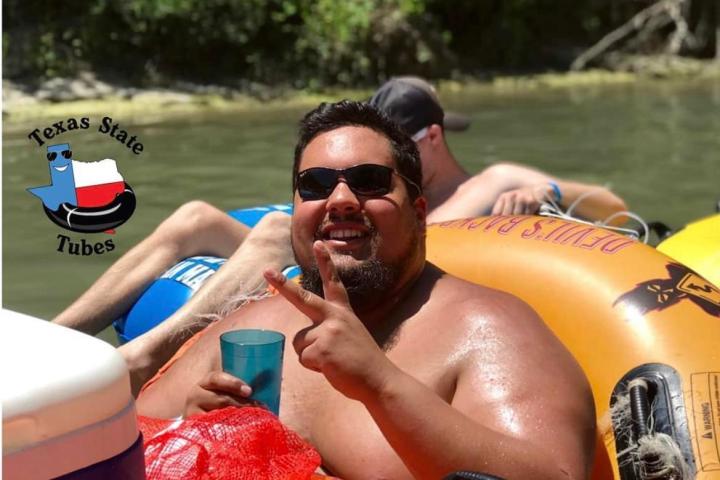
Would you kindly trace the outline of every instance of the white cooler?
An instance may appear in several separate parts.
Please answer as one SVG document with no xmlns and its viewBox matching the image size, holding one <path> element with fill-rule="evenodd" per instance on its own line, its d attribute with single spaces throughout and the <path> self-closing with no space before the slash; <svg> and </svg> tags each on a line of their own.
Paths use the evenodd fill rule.
<svg viewBox="0 0 720 480">
<path fill-rule="evenodd" d="M 142 439 L 137 427 L 136 414 L 126 365 L 118 352 L 110 345 L 93 337 L 25 315 L 3 309 L 0 318 L 0 358 L 2 369 L 0 380 L 3 426 L 2 430 L 3 476 L 5 480 L 25 480 L 57 478 L 70 479 L 121 479 L 136 480 L 145 478 Z"/>
</svg>

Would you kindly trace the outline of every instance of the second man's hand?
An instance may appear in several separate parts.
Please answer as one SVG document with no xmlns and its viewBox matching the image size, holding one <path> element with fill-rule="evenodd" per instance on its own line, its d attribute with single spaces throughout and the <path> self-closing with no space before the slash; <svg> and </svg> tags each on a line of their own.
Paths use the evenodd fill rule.
<svg viewBox="0 0 720 480">
<path fill-rule="evenodd" d="M 492 209 L 491 215 L 529 215 L 536 214 L 543 202 L 552 197 L 553 191 L 553 187 L 547 181 L 539 184 L 523 187 L 505 192 L 499 195 Z"/>
</svg>

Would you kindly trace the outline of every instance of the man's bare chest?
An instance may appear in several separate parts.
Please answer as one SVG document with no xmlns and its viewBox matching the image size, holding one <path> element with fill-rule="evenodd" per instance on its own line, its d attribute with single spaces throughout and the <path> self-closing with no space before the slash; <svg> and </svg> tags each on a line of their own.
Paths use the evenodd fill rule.
<svg viewBox="0 0 720 480">
<path fill-rule="evenodd" d="M 403 473 L 405 468 L 382 434 L 368 411 L 361 402 L 350 399 L 333 389 L 321 373 L 310 371 L 299 364 L 295 354 L 285 360 L 285 374 L 281 404 L 281 420 L 313 444 L 321 454 L 324 464 L 336 474 L 344 478 L 351 469 L 368 472 L 367 467 L 379 462 L 391 470 Z M 405 345 L 403 339 L 399 339 L 387 355 L 403 371 L 422 382 L 450 403 L 455 389 L 456 374 L 451 355 L 429 345 L 422 349 L 422 341 L 415 339 L 414 345 Z"/>
</svg>

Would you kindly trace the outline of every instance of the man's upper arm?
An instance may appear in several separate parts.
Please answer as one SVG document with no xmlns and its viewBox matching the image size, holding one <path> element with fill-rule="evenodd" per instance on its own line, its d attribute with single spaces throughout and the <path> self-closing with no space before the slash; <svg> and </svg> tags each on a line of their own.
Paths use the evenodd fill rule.
<svg viewBox="0 0 720 480">
<path fill-rule="evenodd" d="M 489 313 L 495 317 L 485 328 L 475 330 L 472 335 L 475 344 L 461 363 L 458 376 L 456 391 L 452 401 L 454 407 L 482 425 L 512 437 L 525 440 L 544 453 L 572 478 L 583 478 L 592 459 L 594 440 L 595 414 L 589 386 L 581 370 L 570 354 L 531 309 L 521 301 L 501 294 L 505 299 Z"/>
</svg>

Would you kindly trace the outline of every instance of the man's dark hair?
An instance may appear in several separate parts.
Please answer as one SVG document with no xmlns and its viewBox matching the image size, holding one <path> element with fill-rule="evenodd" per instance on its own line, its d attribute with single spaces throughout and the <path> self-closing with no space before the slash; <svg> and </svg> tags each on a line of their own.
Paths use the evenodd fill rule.
<svg viewBox="0 0 720 480">
<path fill-rule="evenodd" d="M 295 150 L 293 169 L 293 193 L 296 188 L 296 179 L 302 154 L 309 143 L 318 135 L 345 126 L 357 126 L 370 128 L 387 138 L 390 143 L 392 155 L 397 167 L 398 172 L 412 181 L 421 189 L 422 185 L 422 172 L 419 153 L 415 144 L 390 118 L 369 103 L 346 100 L 335 103 L 322 103 L 304 117 L 300 123 L 298 141 Z M 416 198 L 423 192 L 405 182 L 411 199 Z"/>
</svg>

